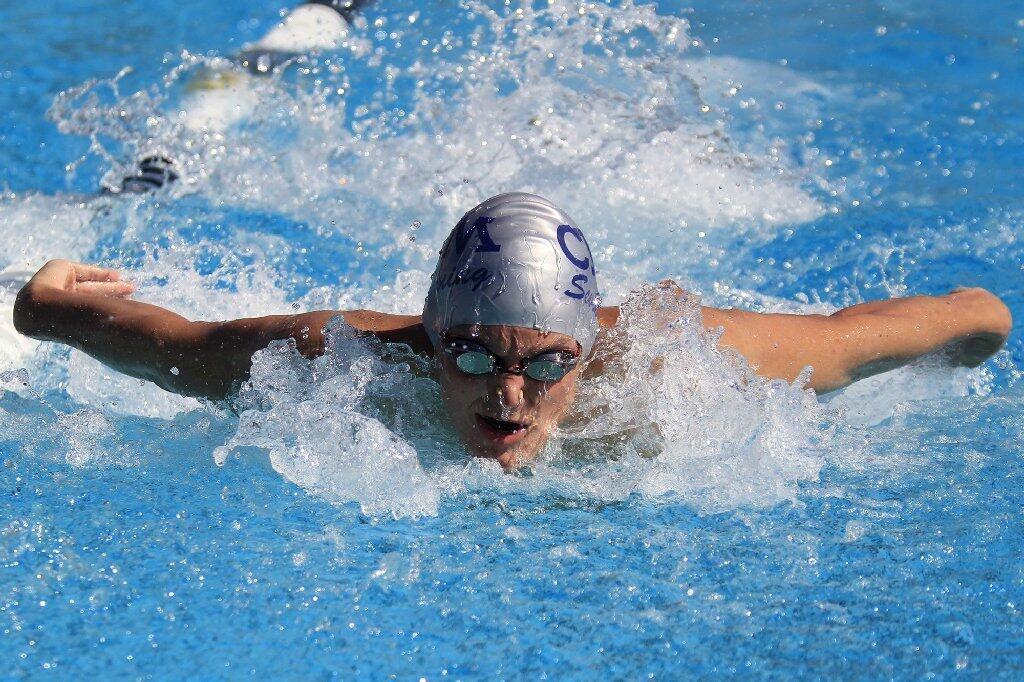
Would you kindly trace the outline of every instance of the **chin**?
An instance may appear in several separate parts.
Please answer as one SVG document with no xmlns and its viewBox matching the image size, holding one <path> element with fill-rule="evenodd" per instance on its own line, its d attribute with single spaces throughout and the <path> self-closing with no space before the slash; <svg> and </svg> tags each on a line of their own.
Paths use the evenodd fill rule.
<svg viewBox="0 0 1024 682">
<path fill-rule="evenodd" d="M 477 442 L 468 448 L 473 457 L 493 460 L 499 463 L 505 471 L 510 471 L 529 463 L 535 459 L 541 448 L 530 446 L 522 446 L 505 449 L 483 446 Z"/>
</svg>

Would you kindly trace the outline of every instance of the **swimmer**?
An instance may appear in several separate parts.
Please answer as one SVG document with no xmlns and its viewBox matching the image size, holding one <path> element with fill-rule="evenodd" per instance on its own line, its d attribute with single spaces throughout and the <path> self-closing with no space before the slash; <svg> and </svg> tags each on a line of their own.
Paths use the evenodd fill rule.
<svg viewBox="0 0 1024 682">
<path fill-rule="evenodd" d="M 308 0 L 285 15 L 280 22 L 256 42 L 244 45 L 236 59 L 237 63 L 254 74 L 264 74 L 303 54 L 314 52 L 338 49 L 348 33 L 348 27 L 362 6 L 366 5 L 369 0 Z"/>
<path fill-rule="evenodd" d="M 218 322 L 194 322 L 160 307 L 128 299 L 135 288 L 114 270 L 62 260 L 50 261 L 20 290 L 14 310 L 15 329 L 32 338 L 74 346 L 120 372 L 156 383 L 168 391 L 216 400 L 231 395 L 249 376 L 252 354 L 276 340 L 292 339 L 306 358 L 324 353 L 324 328 L 330 319 L 340 317 L 357 332 L 434 357 L 444 405 L 452 425 L 472 455 L 494 459 L 509 470 L 534 460 L 558 422 L 570 411 L 581 374 L 599 370 L 604 354 L 601 332 L 618 324 L 618 307 L 597 307 L 598 291 L 593 256 L 583 232 L 566 213 L 542 197 L 521 193 L 497 195 L 472 209 L 456 224 L 441 251 L 421 315 L 400 315 L 369 311 L 321 311 Z M 763 314 L 731 309 L 701 308 L 703 326 L 711 330 L 722 328 L 719 347 L 739 352 L 762 377 L 792 381 L 810 365 L 809 387 L 820 393 L 835 390 L 859 379 L 895 368 L 927 354 L 943 352 L 954 365 L 976 366 L 1000 349 L 1011 331 L 1011 314 L 999 298 L 982 289 L 959 289 L 943 296 L 918 296 L 859 304 L 828 315 Z"/>
<path fill-rule="evenodd" d="M 182 105 L 183 123 L 193 132 L 222 132 L 247 117 L 259 104 L 259 99 L 251 86 L 250 79 L 268 74 L 282 68 L 304 54 L 338 49 L 348 35 L 350 23 L 369 0 L 309 0 L 290 11 L 273 27 L 257 41 L 245 44 L 233 60 L 236 69 L 203 69 L 187 86 L 188 95 Z M 165 153 L 154 151 L 141 156 L 132 172 L 124 177 L 116 193 L 143 194 L 158 190 L 179 179 L 174 160 Z M 103 193 L 112 193 L 105 188 Z"/>
</svg>

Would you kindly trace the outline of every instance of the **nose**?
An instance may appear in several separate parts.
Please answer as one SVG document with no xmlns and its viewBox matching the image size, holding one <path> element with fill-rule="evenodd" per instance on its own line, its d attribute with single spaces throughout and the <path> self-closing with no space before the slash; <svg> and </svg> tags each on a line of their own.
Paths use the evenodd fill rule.
<svg viewBox="0 0 1024 682">
<path fill-rule="evenodd" d="M 507 373 L 502 372 L 498 376 L 498 383 L 496 391 L 500 403 L 503 407 L 515 409 L 519 407 L 523 401 L 523 392 L 525 383 L 523 375 Z"/>
</svg>

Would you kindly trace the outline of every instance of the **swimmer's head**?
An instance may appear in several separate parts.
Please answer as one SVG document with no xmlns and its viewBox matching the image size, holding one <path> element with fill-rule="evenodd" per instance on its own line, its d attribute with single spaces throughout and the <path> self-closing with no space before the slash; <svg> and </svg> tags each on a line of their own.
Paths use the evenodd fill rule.
<svg viewBox="0 0 1024 682">
<path fill-rule="evenodd" d="M 445 331 L 459 325 L 505 325 L 563 334 L 578 340 L 585 358 L 590 353 L 598 329 L 596 313 L 598 295 L 595 264 L 585 237 L 570 216 L 546 199 L 526 193 L 507 193 L 490 198 L 469 211 L 457 224 L 443 246 L 424 307 L 423 323 L 436 348 Z"/>
<path fill-rule="evenodd" d="M 507 467 L 533 459 L 571 403 L 581 365 L 591 351 L 598 330 L 596 270 L 587 241 L 572 219 L 546 199 L 530 194 L 513 193 L 496 196 L 478 205 L 462 218 L 444 244 L 424 307 L 423 323 L 440 359 L 442 394 L 455 427 L 474 454 L 494 458 Z M 475 346 L 476 355 L 465 356 L 466 341 Z"/>
</svg>

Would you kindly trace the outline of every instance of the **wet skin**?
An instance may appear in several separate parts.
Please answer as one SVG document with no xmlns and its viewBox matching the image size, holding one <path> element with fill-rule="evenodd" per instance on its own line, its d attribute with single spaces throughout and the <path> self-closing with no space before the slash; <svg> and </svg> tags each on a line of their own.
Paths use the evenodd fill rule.
<svg viewBox="0 0 1024 682">
<path fill-rule="evenodd" d="M 459 326 L 448 331 L 448 337 L 471 340 L 487 348 L 498 359 L 499 369 L 492 374 L 470 375 L 459 370 L 452 355 L 437 351 L 442 398 L 451 423 L 471 454 L 498 461 L 506 470 L 521 466 L 535 459 L 554 428 L 573 404 L 581 365 L 577 366 L 560 380 L 553 382 L 538 381 L 525 375 L 502 371 L 504 367 L 521 367 L 528 360 L 543 353 L 558 351 L 578 356 L 579 344 L 569 336 L 510 326 L 477 326 Z"/>
</svg>

